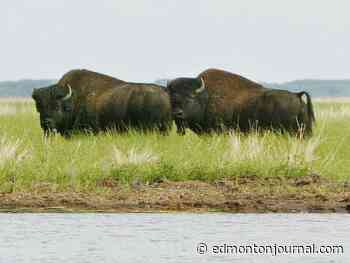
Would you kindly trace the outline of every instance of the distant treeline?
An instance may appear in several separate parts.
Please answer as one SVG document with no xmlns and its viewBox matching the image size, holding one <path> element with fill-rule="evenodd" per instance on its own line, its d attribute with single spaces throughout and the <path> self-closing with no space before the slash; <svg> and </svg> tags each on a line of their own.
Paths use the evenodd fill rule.
<svg viewBox="0 0 350 263">
<path fill-rule="evenodd" d="M 47 86 L 52 84 L 56 82 L 56 80 L 43 79 L 41 80 L 35 80 L 23 79 L 25 80 L 13 81 L 4 81 L 0 82 L 0 97 L 30 97 L 34 88 L 38 88 Z"/>
<path fill-rule="evenodd" d="M 280 83 L 262 83 L 263 85 L 271 88 L 282 89 L 293 91 L 300 91 L 304 90 L 310 93 L 314 97 L 350 97 L 350 79 L 348 80 L 298 80 L 290 82 Z M 50 79 L 45 79 L 41 80 L 28 80 L 10 81 L 6 81 L 0 82 L 0 97 L 30 97 L 32 92 L 33 88 L 38 88 L 50 85 L 56 82 L 56 80 Z M 155 83 L 166 87 L 167 79 L 159 79 L 155 81 Z"/>
<path fill-rule="evenodd" d="M 283 89 L 293 91 L 300 91 L 304 90 L 310 93 L 314 97 L 350 97 L 350 79 L 348 80 L 299 80 L 276 84 L 278 83 L 261 83 L 264 85 L 271 88 L 279 89 Z"/>
</svg>

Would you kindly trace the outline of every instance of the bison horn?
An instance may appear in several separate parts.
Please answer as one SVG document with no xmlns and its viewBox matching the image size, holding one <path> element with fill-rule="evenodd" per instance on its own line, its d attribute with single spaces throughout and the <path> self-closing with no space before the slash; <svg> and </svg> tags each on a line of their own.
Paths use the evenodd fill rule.
<svg viewBox="0 0 350 263">
<path fill-rule="evenodd" d="M 304 93 L 302 93 L 300 99 L 301 97 L 301 99 L 305 104 L 309 103 L 307 101 L 307 95 Z"/>
<path fill-rule="evenodd" d="M 68 83 L 67 86 L 69 90 L 68 94 L 63 98 L 61 99 L 64 101 L 69 99 L 72 95 L 72 90 L 70 85 Z"/>
<path fill-rule="evenodd" d="M 202 77 L 201 79 L 201 87 L 195 90 L 195 91 L 197 94 L 203 92 L 205 89 L 205 83 Z"/>
</svg>

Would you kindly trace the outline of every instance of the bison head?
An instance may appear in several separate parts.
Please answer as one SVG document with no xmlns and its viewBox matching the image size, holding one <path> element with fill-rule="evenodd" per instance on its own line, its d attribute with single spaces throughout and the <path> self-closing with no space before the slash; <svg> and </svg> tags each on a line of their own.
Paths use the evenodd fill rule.
<svg viewBox="0 0 350 263">
<path fill-rule="evenodd" d="M 57 85 L 54 85 L 46 87 L 33 90 L 32 97 L 34 99 L 38 113 L 40 114 L 40 123 L 45 135 L 48 135 L 53 132 L 57 132 L 64 133 L 64 129 L 66 128 L 72 109 L 72 90 L 69 84 L 65 87 L 61 87 Z"/>
<path fill-rule="evenodd" d="M 205 86 L 204 80 L 195 78 L 179 78 L 173 80 L 169 82 L 167 86 L 167 90 L 170 96 L 171 100 L 173 116 L 179 133 L 184 135 L 186 126 L 195 127 L 200 125 L 204 118 L 207 103 L 208 99 L 208 92 Z"/>
</svg>

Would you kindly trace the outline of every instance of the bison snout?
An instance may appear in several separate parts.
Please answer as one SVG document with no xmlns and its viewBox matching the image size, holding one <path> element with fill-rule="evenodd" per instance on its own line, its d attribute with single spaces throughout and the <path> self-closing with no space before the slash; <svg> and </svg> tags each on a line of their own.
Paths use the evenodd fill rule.
<svg viewBox="0 0 350 263">
<path fill-rule="evenodd" d="M 52 131 L 56 130 L 55 124 L 53 120 L 49 119 L 44 119 L 41 121 L 41 125 L 44 130 L 48 130 Z"/>
<path fill-rule="evenodd" d="M 43 126 L 50 128 L 53 126 L 53 121 L 50 119 L 43 119 L 41 123 L 42 123 Z"/>
<path fill-rule="evenodd" d="M 184 119 L 185 115 L 184 117 L 184 112 L 181 110 L 179 109 L 177 109 L 173 111 L 173 117 L 176 119 Z"/>
</svg>

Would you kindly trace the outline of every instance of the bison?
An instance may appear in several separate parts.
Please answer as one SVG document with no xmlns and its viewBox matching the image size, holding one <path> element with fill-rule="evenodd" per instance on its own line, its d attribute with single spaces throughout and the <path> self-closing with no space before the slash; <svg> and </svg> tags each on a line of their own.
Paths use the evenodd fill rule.
<svg viewBox="0 0 350 263">
<path fill-rule="evenodd" d="M 56 132 L 68 137 L 74 131 L 82 130 L 89 131 L 96 133 L 100 131 L 113 130 L 120 132 L 126 131 L 131 128 L 142 131 L 150 131 L 157 130 L 163 133 L 167 133 L 171 127 L 172 121 L 172 116 L 170 99 L 168 93 L 161 87 L 153 84 L 133 83 L 126 82 L 106 75 L 86 70 L 72 70 L 67 73 L 59 80 L 57 84 L 44 88 L 34 89 L 32 96 L 36 104 L 36 108 L 40 115 L 40 123 L 45 135 Z"/>
<path fill-rule="evenodd" d="M 312 133 L 312 125 L 315 120 L 313 108 L 310 96 L 307 92 L 294 93 L 282 90 L 277 90 L 269 89 L 261 85 L 236 74 L 217 69 L 210 69 L 203 72 L 196 78 L 180 78 L 172 80 L 168 83 L 167 88 L 171 98 L 173 116 L 179 133 L 184 135 L 186 126 L 198 134 L 217 132 L 218 133 L 234 129 L 238 129 L 245 133 L 253 128 L 260 130 L 270 129 L 283 132 L 310 134 Z"/>
</svg>

